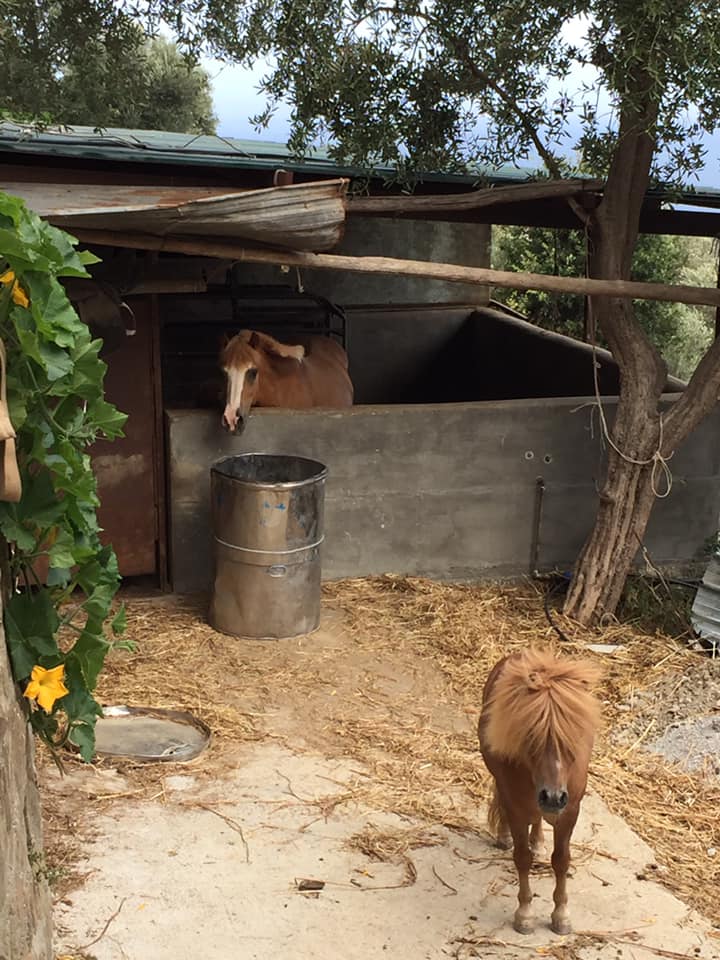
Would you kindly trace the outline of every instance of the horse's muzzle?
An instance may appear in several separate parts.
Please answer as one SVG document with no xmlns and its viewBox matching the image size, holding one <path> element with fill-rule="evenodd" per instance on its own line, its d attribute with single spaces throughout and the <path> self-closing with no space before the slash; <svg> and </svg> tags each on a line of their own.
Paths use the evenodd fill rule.
<svg viewBox="0 0 720 960">
<path fill-rule="evenodd" d="M 552 814 L 556 814 L 562 811 L 567 805 L 569 799 L 567 790 L 563 789 L 556 790 L 552 789 L 543 788 L 538 791 L 537 798 L 539 808 L 543 813 Z"/>
<path fill-rule="evenodd" d="M 239 435 L 244 431 L 246 424 L 246 418 L 238 414 L 228 416 L 227 412 L 223 414 L 222 421 L 222 425 L 228 432 Z"/>
</svg>

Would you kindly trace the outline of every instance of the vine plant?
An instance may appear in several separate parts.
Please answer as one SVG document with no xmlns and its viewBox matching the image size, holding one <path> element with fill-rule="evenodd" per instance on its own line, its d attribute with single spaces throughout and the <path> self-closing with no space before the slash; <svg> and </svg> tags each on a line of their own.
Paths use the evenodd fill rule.
<svg viewBox="0 0 720 960">
<path fill-rule="evenodd" d="M 77 240 L 41 220 L 18 199 L 0 192 L 0 336 L 4 340 L 8 359 L 7 391 L 10 417 L 17 435 L 17 453 L 23 493 L 18 503 L 0 502 L 0 531 L 8 546 L 2 548 L 5 628 L 13 674 L 28 700 L 31 724 L 38 735 L 55 750 L 71 741 L 87 761 L 94 753 L 96 719 L 103 712 L 92 694 L 107 653 L 114 645 L 124 645 L 125 608 L 111 615 L 120 580 L 114 549 L 101 543 L 96 509 L 100 502 L 87 448 L 99 437 L 120 437 L 126 416 L 105 400 L 103 387 L 106 365 L 98 356 L 103 341 L 92 338 L 88 328 L 76 315 L 58 277 L 88 277 L 86 266 L 99 260 L 92 253 L 76 251 Z"/>
</svg>

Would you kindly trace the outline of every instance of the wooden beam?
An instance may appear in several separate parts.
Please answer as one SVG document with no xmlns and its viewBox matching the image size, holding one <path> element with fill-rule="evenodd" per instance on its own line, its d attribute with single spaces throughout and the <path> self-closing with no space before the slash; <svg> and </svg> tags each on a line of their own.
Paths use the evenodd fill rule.
<svg viewBox="0 0 720 960">
<path fill-rule="evenodd" d="M 77 230 L 73 233 L 82 243 L 180 253 L 194 256 L 209 256 L 241 262 L 267 263 L 311 269 L 330 269 L 373 274 L 396 274 L 455 282 L 520 289 L 529 289 L 586 296 L 606 296 L 720 306 L 720 291 L 716 288 L 552 276 L 431 262 L 380 257 L 359 257 L 243 247 L 227 242 L 214 242 L 199 238 L 189 239 L 164 237 L 105 231 Z"/>
<path fill-rule="evenodd" d="M 456 211 L 425 211 L 422 220 L 458 223 L 473 223 L 584 230 L 583 226 L 567 204 L 538 200 L 524 204 L 509 204 Z M 657 210 L 654 204 L 644 208 L 641 213 L 640 233 L 686 236 L 715 237 L 720 234 L 720 212 Z M 413 219 L 401 214 L 387 214 L 388 218 Z"/>
<path fill-rule="evenodd" d="M 605 181 L 599 180 L 567 179 L 568 180 L 534 181 L 502 187 L 495 187 L 457 194 L 435 196 L 407 195 L 376 197 L 347 197 L 347 215 L 361 215 L 392 216 L 399 215 L 423 218 L 429 213 L 454 213 L 510 203 L 524 203 L 535 200 L 576 197 L 584 193 L 592 194 L 601 190 Z"/>
<path fill-rule="evenodd" d="M 186 294 L 205 293 L 207 289 L 207 284 L 202 278 L 185 280 L 153 279 L 141 280 L 126 290 L 124 294 L 128 296 L 170 294 Z"/>
</svg>

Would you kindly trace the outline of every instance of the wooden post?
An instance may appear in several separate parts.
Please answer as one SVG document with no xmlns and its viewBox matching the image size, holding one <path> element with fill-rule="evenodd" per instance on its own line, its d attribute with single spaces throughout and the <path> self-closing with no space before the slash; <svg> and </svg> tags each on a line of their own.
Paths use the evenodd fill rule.
<svg viewBox="0 0 720 960">
<path fill-rule="evenodd" d="M 396 274 L 455 282 L 520 289 L 531 289 L 584 296 L 608 296 L 616 298 L 642 299 L 720 306 L 720 289 L 682 285 L 670 285 L 620 280 L 604 280 L 592 278 L 558 277 L 530 273 L 502 271 L 485 268 L 382 257 L 359 257 L 246 247 L 236 242 L 206 240 L 201 238 L 180 238 L 74 228 L 73 233 L 82 243 L 181 253 L 193 256 L 209 256 L 241 262 L 267 263 L 311 269 L 332 269 L 375 274 Z"/>
</svg>

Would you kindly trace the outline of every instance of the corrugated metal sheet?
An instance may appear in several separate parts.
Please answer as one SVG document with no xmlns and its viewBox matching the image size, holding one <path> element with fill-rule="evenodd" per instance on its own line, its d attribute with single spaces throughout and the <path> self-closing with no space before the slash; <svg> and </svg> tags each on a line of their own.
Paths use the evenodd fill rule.
<svg viewBox="0 0 720 960">
<path fill-rule="evenodd" d="M 156 131 L 110 128 L 99 133 L 91 127 L 79 126 L 47 129 L 40 131 L 9 122 L 0 122 L 0 150 L 12 153 L 49 157 L 67 157 L 148 164 L 180 164 L 184 166 L 229 167 L 248 170 L 274 170 L 281 166 L 285 169 L 310 174 L 350 177 L 362 175 L 365 171 L 348 164 L 340 164 L 330 158 L 326 150 L 313 147 L 302 160 L 294 156 L 285 144 L 270 142 Z M 492 183 L 517 182 L 532 177 L 532 172 L 508 164 L 500 168 L 483 170 L 466 174 L 431 173 L 423 175 L 423 181 L 473 186 L 480 175 Z M 379 176 L 393 175 L 394 169 L 388 165 L 379 165 L 375 169 Z"/>
<path fill-rule="evenodd" d="M 288 170 L 334 177 L 354 177 L 364 175 L 365 171 L 356 166 L 335 162 L 324 148 L 311 148 L 302 159 L 296 158 L 284 143 L 122 128 L 107 128 L 100 132 L 89 126 L 58 127 L 37 131 L 25 125 L 4 121 L 0 123 L 0 152 L 49 157 L 61 157 L 142 163 L 179 164 L 185 166 L 226 167 L 249 170 L 275 170 L 279 165 Z M 426 172 L 422 176 L 423 182 L 475 187 L 479 179 L 489 185 L 517 183 L 536 178 L 536 169 L 506 164 L 499 167 L 478 167 L 465 173 Z M 673 186 L 667 189 L 661 186 L 648 190 L 648 198 L 669 200 L 676 203 L 720 209 L 720 189 L 708 185 L 679 191 Z M 373 169 L 380 178 L 395 173 L 391 166 L 379 165 Z"/>
<path fill-rule="evenodd" d="M 80 228 L 137 232 L 159 236 L 181 235 L 246 240 L 298 250 L 323 251 L 332 249 L 342 237 L 345 219 L 345 198 L 348 180 L 340 179 L 230 193 L 224 188 L 136 186 L 10 182 L 0 180 L 0 189 L 23 198 L 34 211 L 47 220 L 70 231 Z"/>
<path fill-rule="evenodd" d="M 714 554 L 709 563 L 701 584 L 697 592 L 691 611 L 691 619 L 693 627 L 699 636 L 712 644 L 716 654 L 720 653 L 720 558 Z"/>
</svg>

